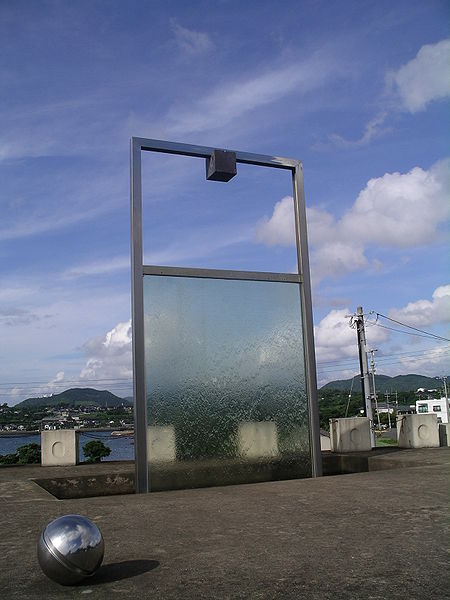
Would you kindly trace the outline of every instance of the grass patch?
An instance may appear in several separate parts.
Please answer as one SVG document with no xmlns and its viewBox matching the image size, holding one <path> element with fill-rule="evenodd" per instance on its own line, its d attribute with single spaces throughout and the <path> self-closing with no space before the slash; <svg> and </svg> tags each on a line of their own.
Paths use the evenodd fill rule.
<svg viewBox="0 0 450 600">
<path fill-rule="evenodd" d="M 377 438 L 376 441 L 376 447 L 393 446 L 397 446 L 397 440 L 396 440 L 389 438 Z"/>
</svg>

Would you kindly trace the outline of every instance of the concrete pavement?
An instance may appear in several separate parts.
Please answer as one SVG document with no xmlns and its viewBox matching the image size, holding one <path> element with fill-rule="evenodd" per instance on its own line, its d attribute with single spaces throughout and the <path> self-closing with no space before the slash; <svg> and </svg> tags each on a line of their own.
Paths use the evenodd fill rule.
<svg viewBox="0 0 450 600">
<path fill-rule="evenodd" d="M 328 477 L 136 495 L 132 494 L 59 501 L 31 480 L 46 473 L 42 467 L 11 467 L 0 469 L 1 594 L 4 599 L 127 598 L 211 598 L 374 599 L 449 599 L 449 499 L 450 447 L 421 450 L 407 450 L 377 457 L 378 467 L 368 472 Z M 99 572 L 79 586 L 66 588 L 52 582 L 43 575 L 36 560 L 36 544 L 41 531 L 50 520 L 67 513 L 85 514 L 99 525 L 105 539 L 105 559 Z M 129 470 L 130 465 L 100 465 L 72 467 L 81 472 Z"/>
</svg>

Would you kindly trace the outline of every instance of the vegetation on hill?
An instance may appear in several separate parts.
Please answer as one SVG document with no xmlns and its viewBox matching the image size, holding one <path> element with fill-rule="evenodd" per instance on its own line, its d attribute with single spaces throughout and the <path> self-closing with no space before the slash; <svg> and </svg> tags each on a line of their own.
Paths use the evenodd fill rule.
<svg viewBox="0 0 450 600">
<path fill-rule="evenodd" d="M 85 406 L 114 407 L 122 405 L 130 405 L 130 401 L 119 397 L 108 391 L 104 390 L 98 390 L 90 388 L 72 388 L 63 392 L 47 397 L 43 397 L 29 398 L 17 404 L 15 408 L 33 408 L 45 406 L 50 407 L 62 406 L 66 407 Z"/>
<path fill-rule="evenodd" d="M 350 384 L 349 388 L 345 391 L 333 389 L 320 388 L 318 395 L 320 426 L 322 429 L 329 430 L 329 419 L 334 418 L 352 417 L 361 415 L 360 411 L 364 408 L 364 404 L 361 392 L 353 392 L 349 403 L 349 398 Z M 395 395 L 390 395 L 390 405 L 395 411 L 397 406 L 396 400 L 399 406 L 415 404 L 416 398 L 414 391 L 407 392 L 400 392 Z M 388 419 L 387 413 L 380 413 L 380 420 L 381 424 L 387 423 Z M 385 397 L 377 391 L 378 399 L 378 403 L 385 403 Z M 373 405 L 373 414 L 375 419 L 375 409 Z"/>
<path fill-rule="evenodd" d="M 375 375 L 376 386 L 377 392 L 381 393 L 390 392 L 406 392 L 415 391 L 420 388 L 429 389 L 440 389 L 443 383 L 438 379 L 415 374 L 409 374 L 392 377 L 384 375 Z M 350 390 L 352 379 L 345 380 L 337 380 L 329 382 L 320 388 L 320 392 L 331 389 L 344 391 Z M 359 376 L 355 376 L 352 389 L 356 392 L 361 392 L 361 381 Z"/>
</svg>

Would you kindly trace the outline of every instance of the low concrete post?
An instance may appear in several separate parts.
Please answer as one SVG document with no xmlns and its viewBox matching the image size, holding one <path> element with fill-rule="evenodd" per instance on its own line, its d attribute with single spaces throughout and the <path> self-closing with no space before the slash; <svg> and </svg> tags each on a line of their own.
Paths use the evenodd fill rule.
<svg viewBox="0 0 450 600">
<path fill-rule="evenodd" d="M 165 426 L 147 426 L 147 456 L 148 462 L 175 462 L 176 458 L 176 443 L 175 430 L 173 425 L 169 425 Z"/>
<path fill-rule="evenodd" d="M 324 433 L 321 429 L 320 434 L 321 451 L 330 451 L 331 449 L 331 439 L 330 434 L 327 433 L 329 432 L 324 431 Z"/>
<path fill-rule="evenodd" d="M 403 448 L 427 448 L 440 446 L 438 422 L 436 414 L 408 414 L 404 415 L 399 415 L 397 421 L 397 431 L 398 447 Z"/>
<path fill-rule="evenodd" d="M 241 457 L 248 458 L 276 457 L 279 453 L 278 444 L 278 436 L 276 423 L 271 421 L 266 421 L 262 422 L 240 422 L 238 428 L 238 452 Z"/>
<path fill-rule="evenodd" d="M 79 432 L 74 430 L 45 430 L 41 432 L 41 462 L 42 466 L 60 466 L 75 465 L 79 463 L 78 457 L 79 455 Z"/>
<path fill-rule="evenodd" d="M 330 444 L 332 452 L 354 452 L 367 451 L 372 450 L 370 426 L 370 420 L 366 417 L 354 417 L 348 418 L 330 419 Z"/>
</svg>

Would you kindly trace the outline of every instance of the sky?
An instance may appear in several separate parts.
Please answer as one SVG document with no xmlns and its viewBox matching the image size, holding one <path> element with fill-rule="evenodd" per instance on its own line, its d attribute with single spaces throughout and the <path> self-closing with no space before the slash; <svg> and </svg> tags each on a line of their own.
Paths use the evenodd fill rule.
<svg viewBox="0 0 450 600">
<path fill-rule="evenodd" d="M 295 158 L 303 161 L 311 269 L 318 383 L 352 377 L 358 373 L 356 333 L 348 323 L 359 305 L 365 310 L 368 347 L 375 349 L 376 372 L 394 376 L 414 372 L 438 378 L 449 373 L 450 340 L 449 202 L 450 180 L 450 70 L 449 5 L 445 0 L 369 1 L 200 1 L 38 0 L 0 0 L 0 401 L 12 405 L 30 396 L 55 393 L 74 386 L 108 389 L 123 397 L 131 394 L 129 139 L 136 136 Z M 288 272 L 295 271 L 292 190 L 288 172 L 238 164 L 238 175 L 228 183 L 206 182 L 204 160 L 148 153 L 143 156 L 144 260 L 147 264 Z"/>
</svg>

